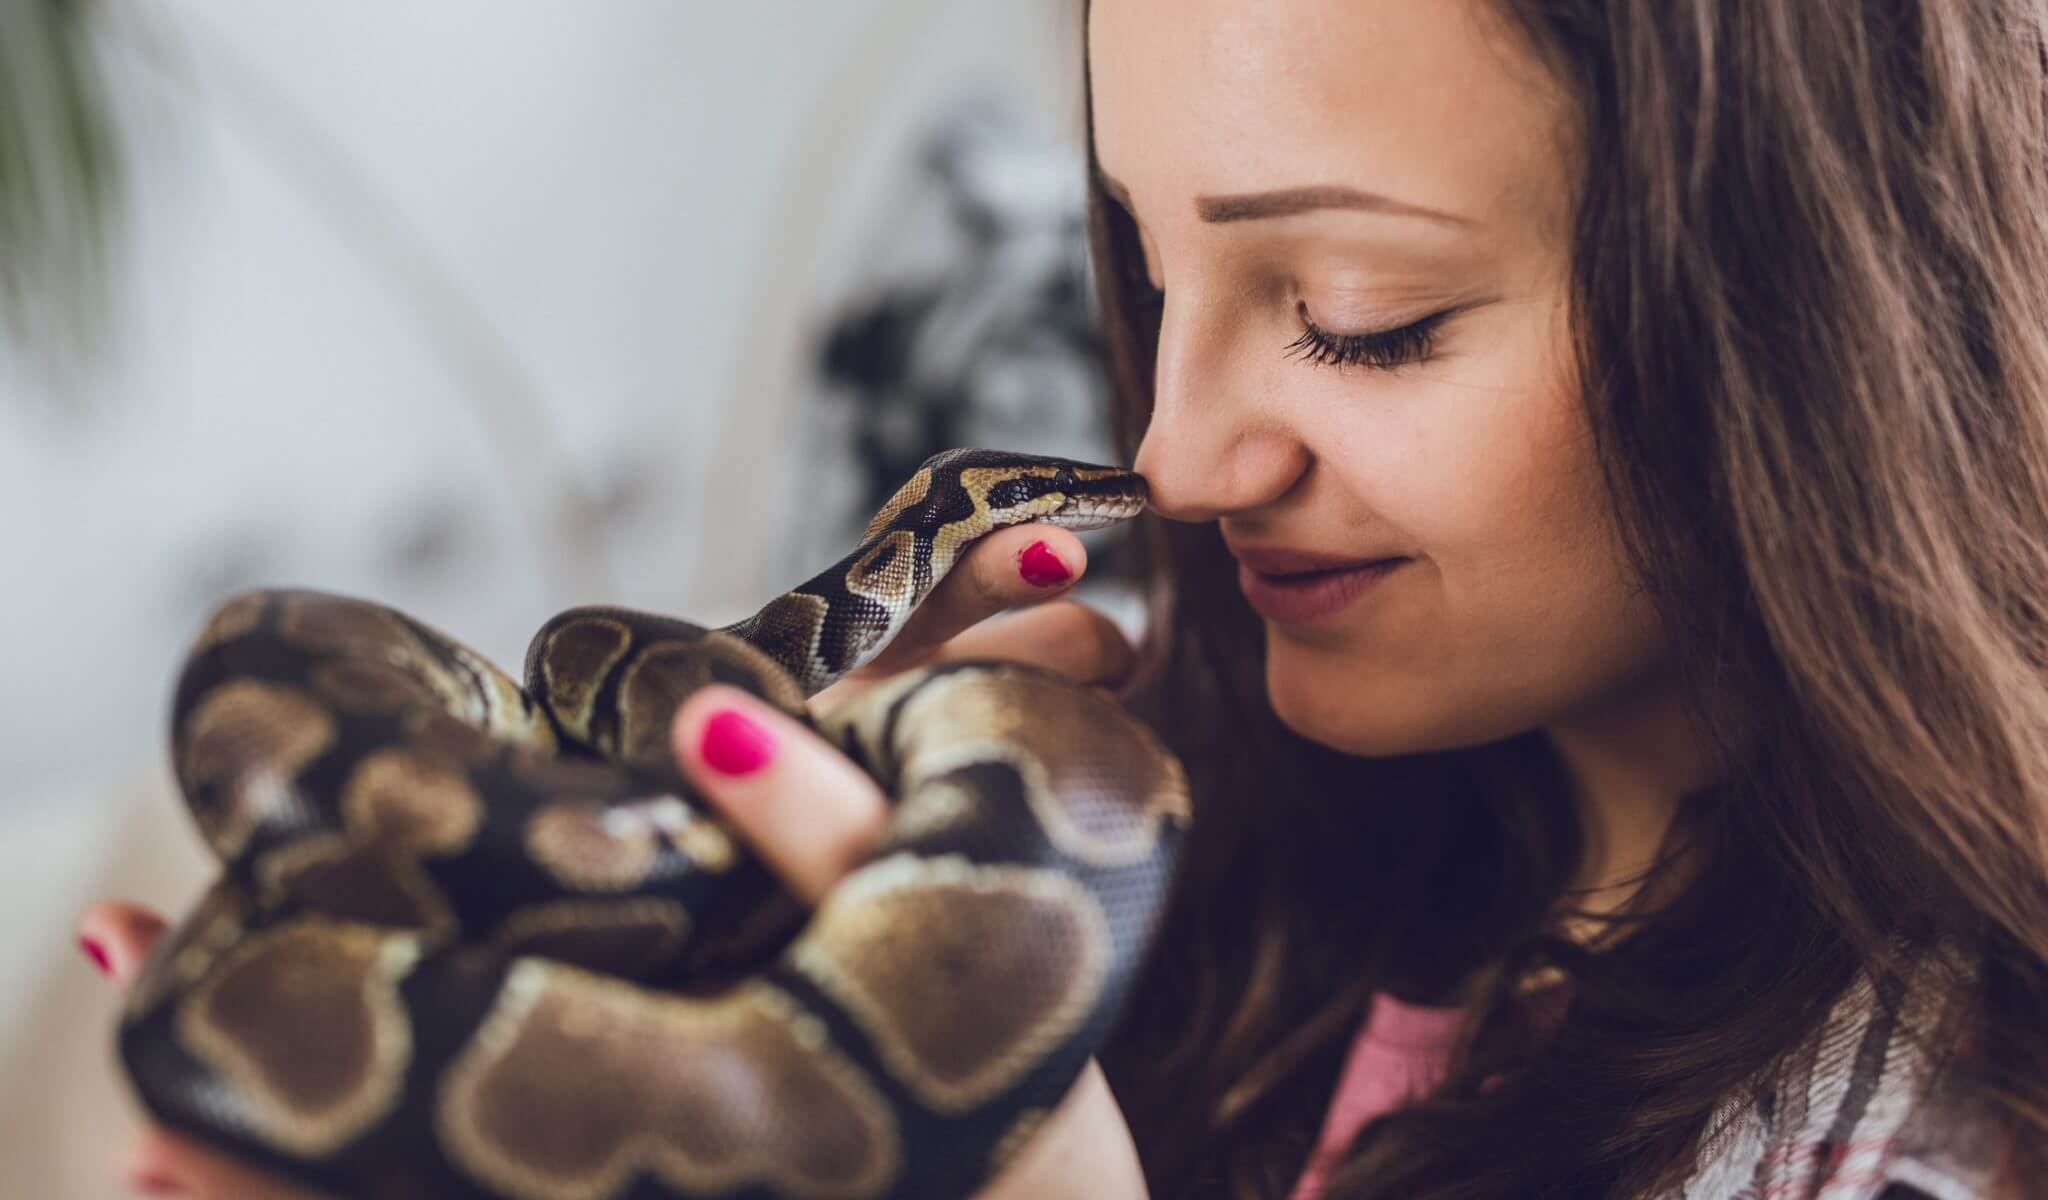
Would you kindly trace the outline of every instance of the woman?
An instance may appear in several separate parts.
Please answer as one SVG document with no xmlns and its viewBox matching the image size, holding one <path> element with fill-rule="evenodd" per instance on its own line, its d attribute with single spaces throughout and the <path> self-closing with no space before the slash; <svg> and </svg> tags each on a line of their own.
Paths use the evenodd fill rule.
<svg viewBox="0 0 2048 1200">
<path fill-rule="evenodd" d="M 1094 1070 L 992 1196 L 1139 1194 L 1161 1196 L 2024 1195 L 2048 1176 L 2048 612 L 2048 17 L 2038 0 L 1289 1 L 1096 0 L 1088 16 L 1092 237 L 1122 399 L 1122 433 L 1166 523 L 1148 527 L 1153 631 L 1132 665 L 1101 619 L 1063 602 L 959 633 L 1084 560 L 1070 536 L 1020 528 L 986 545 L 868 680 L 929 656 L 1000 654 L 1121 683 L 1190 764 L 1198 815 L 1171 912 L 1142 988 Z M 792 884 L 815 898 L 854 860 L 882 820 L 881 800 L 827 748 L 738 695 L 709 692 L 678 714 L 677 753 Z M 225 1164 L 153 1137 L 144 1166 L 197 1194 L 239 1194 Z M 122 974 L 150 932 L 145 913 L 101 905 L 83 923 Z"/>
</svg>

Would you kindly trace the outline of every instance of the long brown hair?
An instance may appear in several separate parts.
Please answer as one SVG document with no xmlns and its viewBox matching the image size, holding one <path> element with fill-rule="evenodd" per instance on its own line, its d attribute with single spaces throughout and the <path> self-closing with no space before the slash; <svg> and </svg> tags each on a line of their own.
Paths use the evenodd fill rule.
<svg viewBox="0 0 2048 1200">
<path fill-rule="evenodd" d="M 1350 1035 L 1374 990 L 1425 998 L 1468 976 L 1486 981 L 1476 1024 L 1443 1088 L 1364 1129 L 1329 1182 L 1331 1197 L 1629 1195 L 1682 1173 L 1715 1103 L 1808 1036 L 1859 970 L 1889 980 L 1928 947 L 1967 948 L 1972 1032 L 1954 1048 L 2009 1128 L 2013 1179 L 2048 1167 L 2048 552 L 2048 12 L 2039 0 L 1500 0 L 1501 16 L 1578 100 L 1571 305 L 1583 398 L 1625 543 L 1672 636 L 1699 720 L 1719 747 L 1745 746 L 1723 783 L 1685 798 L 1674 840 L 1701 852 L 1686 885 L 1593 953 L 1556 932 L 1581 834 L 1541 731 L 1466 750 L 1366 761 L 1310 743 L 1279 724 L 1264 695 L 1261 626 L 1241 599 L 1217 528 L 1146 521 L 1139 533 L 1151 614 L 1138 677 L 1125 695 L 1188 761 L 1198 816 L 1157 951 L 1103 1060 L 1158 1196 L 1283 1196 L 1304 1164 Z M 1131 217 L 1102 189 L 1090 92 L 1089 233 L 1128 458 L 1148 423 L 1157 337 Z M 1547 1038 L 1517 1028 L 1515 981 L 1541 965 L 1569 973 L 1571 1005 Z M 1755 718 L 1764 733 L 1744 743 L 1729 713 Z"/>
</svg>

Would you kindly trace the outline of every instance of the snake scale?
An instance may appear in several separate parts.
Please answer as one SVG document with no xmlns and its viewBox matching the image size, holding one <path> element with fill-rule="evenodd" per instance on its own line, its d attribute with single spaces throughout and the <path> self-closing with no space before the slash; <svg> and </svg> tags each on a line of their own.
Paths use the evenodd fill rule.
<svg viewBox="0 0 2048 1200">
<path fill-rule="evenodd" d="M 1157 925 L 1190 808 L 1181 765 L 1107 693 L 1023 664 L 948 662 L 892 676 L 811 724 L 805 698 L 874 656 L 976 539 L 1025 520 L 1092 529 L 1143 509 L 1143 480 L 1123 469 L 980 450 L 936 455 L 877 513 L 851 555 L 722 630 L 615 608 L 574 608 L 549 620 L 530 643 L 523 687 L 468 648 L 389 607 L 315 591 L 246 591 L 216 609 L 185 660 L 172 702 L 172 763 L 196 826 L 223 866 L 215 882 L 149 955 L 125 1002 L 117 1038 L 123 1067 L 153 1118 L 316 1190 L 352 1196 L 798 1200 L 968 1196 L 992 1180 L 1069 1088 L 1113 1023 Z M 683 697 L 711 680 L 738 685 L 811 725 L 876 779 L 893 804 L 883 839 L 811 912 L 781 886 L 686 782 L 669 751 L 669 723 Z"/>
</svg>

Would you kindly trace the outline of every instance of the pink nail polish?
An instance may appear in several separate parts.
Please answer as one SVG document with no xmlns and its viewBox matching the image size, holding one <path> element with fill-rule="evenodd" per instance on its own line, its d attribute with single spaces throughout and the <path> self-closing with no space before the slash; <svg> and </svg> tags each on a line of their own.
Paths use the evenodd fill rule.
<svg viewBox="0 0 2048 1200">
<path fill-rule="evenodd" d="M 1019 562 L 1021 576 L 1034 586 L 1046 587 L 1065 582 L 1071 577 L 1071 573 L 1058 557 L 1051 552 L 1043 541 L 1033 543 L 1023 551 Z"/>
<path fill-rule="evenodd" d="M 102 974 L 112 975 L 111 962 L 104 948 L 93 938 L 80 936 L 78 942 L 81 949 L 93 962 Z"/>
<path fill-rule="evenodd" d="M 705 724 L 700 745 L 701 757 L 714 769 L 731 777 L 750 774 L 767 765 L 773 757 L 774 741 L 768 731 L 737 711 L 725 710 L 713 715 Z"/>
</svg>

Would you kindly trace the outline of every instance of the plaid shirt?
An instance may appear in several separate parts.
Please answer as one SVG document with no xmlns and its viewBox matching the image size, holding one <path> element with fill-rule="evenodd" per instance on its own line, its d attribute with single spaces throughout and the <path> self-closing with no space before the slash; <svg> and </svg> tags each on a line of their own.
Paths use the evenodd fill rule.
<svg viewBox="0 0 2048 1200">
<path fill-rule="evenodd" d="M 1688 1179 L 1657 1200 L 1989 1200 L 1998 1146 L 1987 1104 L 1958 1077 L 1952 1046 L 1974 996 L 1974 973 L 1958 954 L 1925 956 L 1903 985 L 1881 995 L 1868 976 L 1860 976 L 1837 1002 L 1816 1037 L 1768 1069 L 1717 1110 Z"/>
</svg>

